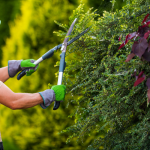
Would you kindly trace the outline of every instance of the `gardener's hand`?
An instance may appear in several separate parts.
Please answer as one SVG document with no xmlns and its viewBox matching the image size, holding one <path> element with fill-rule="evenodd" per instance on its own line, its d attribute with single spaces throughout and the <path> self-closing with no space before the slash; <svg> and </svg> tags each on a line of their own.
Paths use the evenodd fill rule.
<svg viewBox="0 0 150 150">
<path fill-rule="evenodd" d="M 28 60 L 12 60 L 8 61 L 8 72 L 10 77 L 14 77 L 17 73 L 24 70 L 24 69 L 28 69 L 26 73 L 27 77 L 28 76 L 30 75 L 38 69 L 39 65 L 37 65 L 33 64 L 35 60 L 31 59 L 26 59 Z"/>
<path fill-rule="evenodd" d="M 48 89 L 42 92 L 40 92 L 38 93 L 42 96 L 43 100 L 43 103 L 39 105 L 44 109 L 46 108 L 54 101 L 63 101 L 65 99 L 66 87 L 65 85 L 55 85 L 54 87 L 53 85 L 51 89 Z"/>
<path fill-rule="evenodd" d="M 65 85 L 55 85 L 54 87 L 53 85 L 51 89 L 54 91 L 55 95 L 55 100 L 58 101 L 63 101 L 65 99 L 66 87 Z"/>
<path fill-rule="evenodd" d="M 22 60 L 20 65 L 22 70 L 23 70 L 27 69 L 26 74 L 28 76 L 29 76 L 37 70 L 39 66 L 39 65 L 40 64 L 36 65 L 34 63 L 35 60 L 31 59 L 26 59 L 28 60 Z"/>
</svg>

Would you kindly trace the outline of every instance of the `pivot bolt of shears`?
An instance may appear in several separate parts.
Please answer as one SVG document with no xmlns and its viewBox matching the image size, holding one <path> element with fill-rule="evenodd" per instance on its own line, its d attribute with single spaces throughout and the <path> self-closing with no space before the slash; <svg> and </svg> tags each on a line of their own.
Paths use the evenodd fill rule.
<svg viewBox="0 0 150 150">
<path fill-rule="evenodd" d="M 61 51 L 63 51 L 65 46 L 65 45 L 66 44 L 62 43 Z"/>
</svg>

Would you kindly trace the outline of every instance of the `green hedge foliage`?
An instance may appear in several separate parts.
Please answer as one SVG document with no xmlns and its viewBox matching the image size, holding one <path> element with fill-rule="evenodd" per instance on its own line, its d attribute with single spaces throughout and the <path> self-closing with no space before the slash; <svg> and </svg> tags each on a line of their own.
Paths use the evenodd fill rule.
<svg viewBox="0 0 150 150">
<path fill-rule="evenodd" d="M 87 137 L 91 137 L 92 142 L 87 147 L 88 150 L 100 149 L 113 150 L 138 150 L 136 149 L 146 150 L 150 149 L 150 110 L 147 106 L 147 88 L 144 82 L 135 87 L 134 86 L 135 79 L 132 75 L 135 69 L 139 72 L 144 69 L 147 77 L 150 76 L 150 67 L 148 62 L 142 61 L 139 57 L 135 57 L 129 62 L 125 62 L 126 58 L 131 51 L 133 41 L 129 42 L 125 47 L 120 50 L 117 50 L 123 41 L 118 41 L 120 34 L 124 40 L 127 34 L 137 31 L 144 17 L 150 12 L 149 8 L 150 2 L 147 0 L 134 0 L 130 1 L 128 0 L 126 5 L 120 10 L 112 11 L 108 12 L 104 11 L 102 16 L 98 16 L 95 11 L 91 10 L 84 12 L 83 5 L 80 5 L 74 12 L 70 19 L 70 24 L 77 16 L 78 22 L 74 28 L 73 33 L 70 37 L 70 39 L 91 25 L 91 30 L 67 48 L 67 66 L 65 70 L 63 83 L 67 86 L 67 93 L 71 95 L 67 100 L 69 104 L 74 104 L 74 112 L 69 116 L 75 119 L 75 124 L 67 128 L 63 132 L 68 132 L 73 134 L 68 138 L 67 142 L 76 137 L 84 143 L 87 141 Z M 64 36 L 64 32 L 58 34 Z"/>
</svg>

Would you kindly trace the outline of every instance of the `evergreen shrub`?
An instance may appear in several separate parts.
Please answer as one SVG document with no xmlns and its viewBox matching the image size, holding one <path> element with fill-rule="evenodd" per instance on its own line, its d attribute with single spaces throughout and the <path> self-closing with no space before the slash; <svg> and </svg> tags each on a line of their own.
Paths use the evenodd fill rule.
<svg viewBox="0 0 150 150">
<path fill-rule="evenodd" d="M 78 137 L 78 140 L 84 142 L 91 137 L 91 142 L 87 149 L 90 150 L 98 149 L 113 150 L 150 150 L 150 110 L 147 106 L 147 93 L 146 80 L 136 86 L 133 86 L 136 80 L 133 75 L 135 68 L 138 75 L 144 69 L 145 78 L 150 77 L 150 69 L 149 62 L 140 60 L 142 59 L 136 56 L 128 62 L 124 62 L 129 54 L 130 54 L 134 41 L 133 39 L 122 48 L 118 50 L 119 47 L 123 42 L 118 40 L 121 34 L 121 39 L 125 40 L 126 36 L 130 33 L 137 31 L 143 19 L 150 11 L 149 9 L 150 1 L 146 0 L 133 0 L 131 1 L 127 0 L 127 4 L 120 10 L 112 11 L 108 12 L 104 11 L 102 16 L 97 16 L 96 11 L 90 10 L 88 12 L 84 12 L 83 5 L 81 5 L 75 10 L 70 18 L 70 24 L 77 17 L 78 21 L 74 28 L 71 38 L 75 36 L 88 27 L 91 26 L 91 30 L 74 43 L 67 47 L 67 65 L 65 70 L 63 83 L 67 86 L 67 93 L 70 94 L 70 98 L 66 99 L 69 103 L 74 103 L 74 113 L 69 116 L 76 120 L 74 124 L 63 131 L 71 134 L 67 141 L 68 142 L 75 137 Z M 58 34 L 63 37 L 65 33 L 60 31 Z"/>
</svg>

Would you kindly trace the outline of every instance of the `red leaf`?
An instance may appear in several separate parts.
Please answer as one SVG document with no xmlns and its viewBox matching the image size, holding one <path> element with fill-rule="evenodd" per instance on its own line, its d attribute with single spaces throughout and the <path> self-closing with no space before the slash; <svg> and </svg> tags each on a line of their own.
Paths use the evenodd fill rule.
<svg viewBox="0 0 150 150">
<path fill-rule="evenodd" d="M 132 46 L 132 51 L 133 53 L 139 43 L 138 41 L 135 41 Z"/>
<path fill-rule="evenodd" d="M 131 33 L 127 35 L 124 43 L 122 43 L 118 49 L 118 50 L 125 46 L 129 40 L 133 39 L 137 34 L 137 32 L 132 32 L 134 33 Z"/>
<path fill-rule="evenodd" d="M 132 32 L 134 33 L 131 33 L 127 35 L 125 40 L 125 44 L 127 44 L 128 41 L 132 39 L 136 36 L 137 32 Z"/>
<path fill-rule="evenodd" d="M 145 80 L 145 77 L 140 77 L 142 78 L 139 78 L 135 81 L 134 86 L 137 86 L 138 85 Z"/>
<path fill-rule="evenodd" d="M 149 19 L 146 23 L 147 27 L 150 23 L 150 20 Z"/>
<path fill-rule="evenodd" d="M 134 84 L 134 86 L 137 86 L 138 85 L 145 80 L 146 76 L 144 73 L 143 75 L 144 71 L 141 71 L 137 77 L 135 73 L 135 76 L 136 80 Z M 141 76 L 142 76 L 142 77 L 141 78 Z"/>
<path fill-rule="evenodd" d="M 144 71 L 141 71 L 138 76 L 139 79 L 142 75 L 143 75 Z"/>
<path fill-rule="evenodd" d="M 140 26 L 138 28 L 138 34 L 140 37 L 144 37 L 144 34 L 149 31 L 149 29 L 148 25 L 144 24 L 146 25 Z"/>
<path fill-rule="evenodd" d="M 132 51 L 133 53 L 141 58 L 142 56 L 145 52 L 148 46 L 147 40 L 145 38 L 141 38 L 140 37 L 139 42 L 135 41 L 132 47 Z"/>
<path fill-rule="evenodd" d="M 143 25 L 144 21 L 145 23 L 149 15 L 148 13 L 143 20 L 142 23 Z"/>
<path fill-rule="evenodd" d="M 129 62 L 135 55 L 134 53 L 130 53 L 127 57 L 127 60 L 126 58 L 125 62 Z"/>
<path fill-rule="evenodd" d="M 126 45 L 127 43 L 129 40 L 128 41 L 129 37 L 129 33 L 126 37 L 125 42 Z"/>
<path fill-rule="evenodd" d="M 150 51 L 149 53 L 147 49 L 144 54 L 142 56 L 146 61 L 150 62 Z"/>
<path fill-rule="evenodd" d="M 147 39 L 149 37 L 150 31 L 149 31 L 144 34 L 144 38 Z"/>
<path fill-rule="evenodd" d="M 125 43 L 122 43 L 118 49 L 118 50 L 125 46 Z"/>
</svg>

